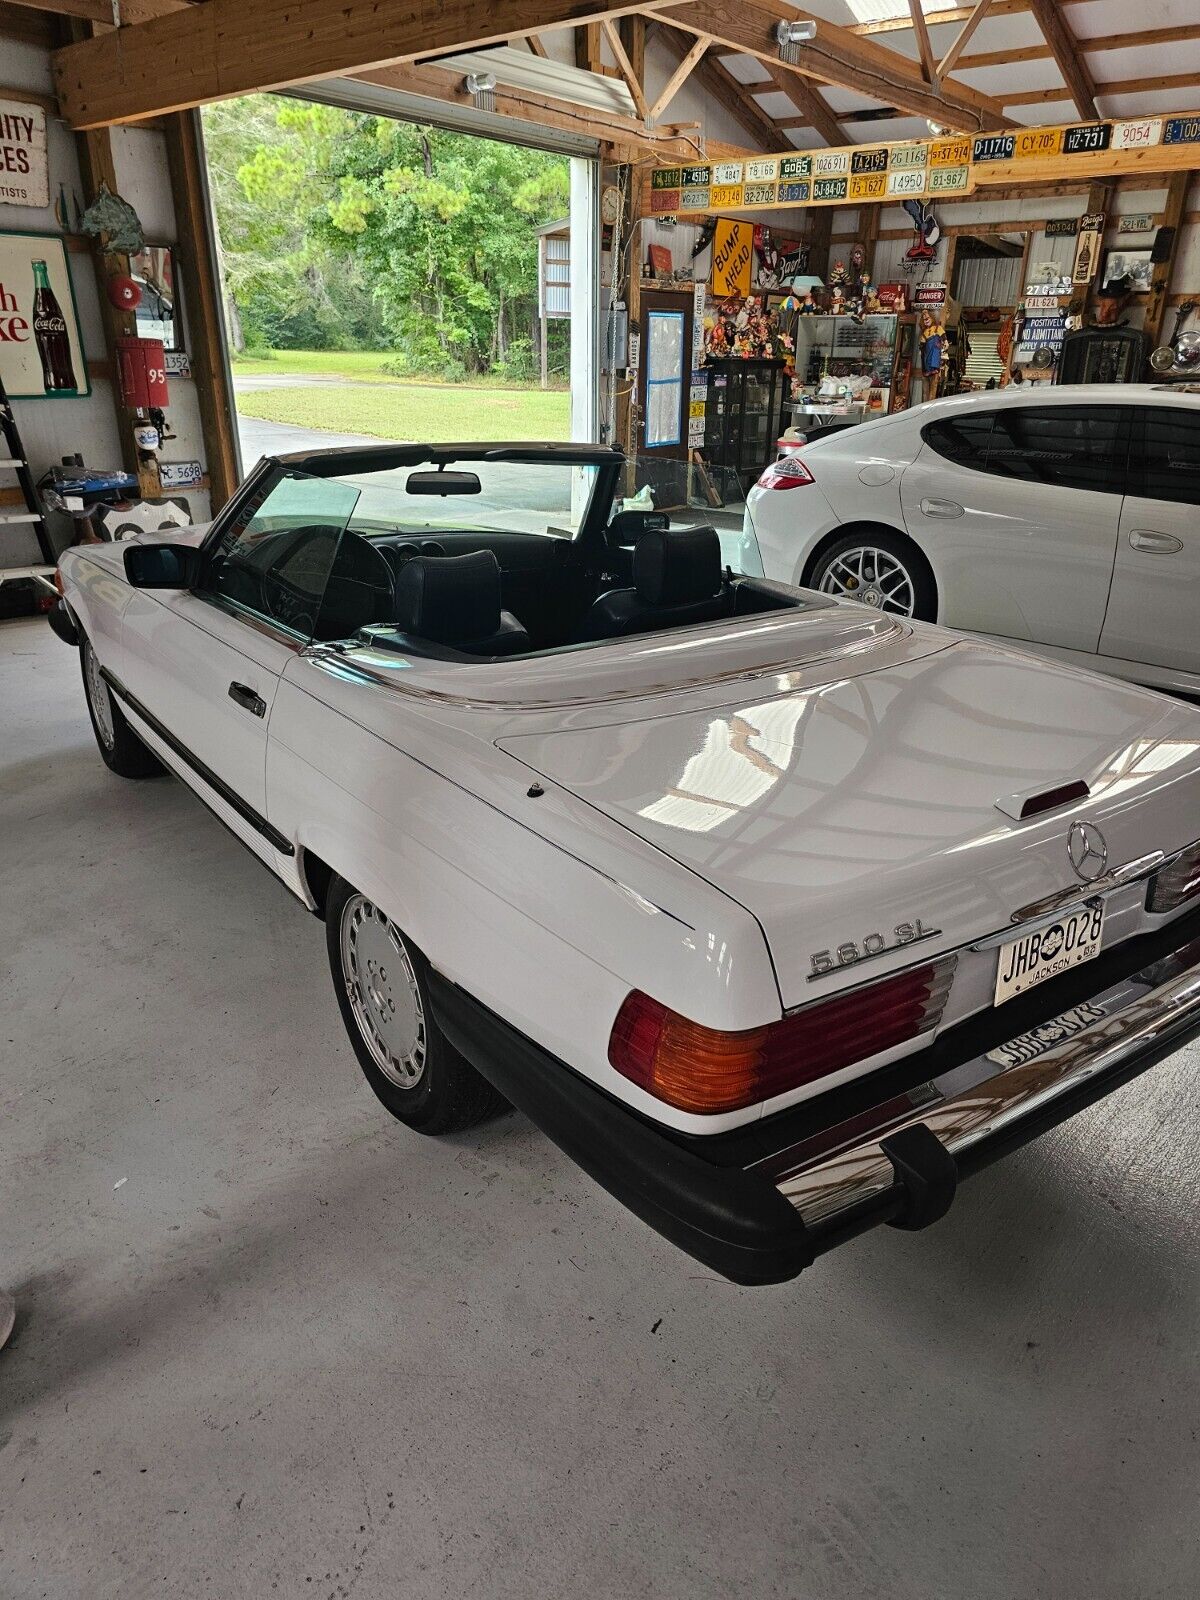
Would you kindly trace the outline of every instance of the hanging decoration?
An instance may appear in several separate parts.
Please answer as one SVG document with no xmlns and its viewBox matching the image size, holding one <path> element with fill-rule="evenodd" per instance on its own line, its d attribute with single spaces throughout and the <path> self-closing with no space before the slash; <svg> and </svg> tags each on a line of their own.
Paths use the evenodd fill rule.
<svg viewBox="0 0 1200 1600">
<path fill-rule="evenodd" d="M 913 220 L 915 236 L 913 243 L 906 252 L 903 261 L 904 271 L 911 273 L 922 267 L 928 266 L 936 258 L 937 246 L 941 236 L 940 224 L 925 201 L 910 199 L 905 199 L 902 203 L 904 209 Z"/>
<path fill-rule="evenodd" d="M 95 201 L 85 211 L 81 220 L 81 232 L 100 238 L 107 252 L 129 255 L 137 254 L 144 246 L 144 231 L 134 208 L 102 182 Z"/>
</svg>

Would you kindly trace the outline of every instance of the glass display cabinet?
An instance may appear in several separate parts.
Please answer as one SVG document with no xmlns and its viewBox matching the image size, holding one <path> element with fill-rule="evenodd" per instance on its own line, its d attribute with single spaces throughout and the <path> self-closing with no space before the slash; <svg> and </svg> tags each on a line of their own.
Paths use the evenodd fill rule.
<svg viewBox="0 0 1200 1600">
<path fill-rule="evenodd" d="M 755 358 L 711 359 L 706 365 L 709 377 L 705 422 L 704 456 L 712 468 L 725 469 L 714 477 L 735 477 L 744 493 L 756 480 L 776 454 L 776 442 L 784 425 L 783 407 L 790 388 L 783 360 Z"/>
<path fill-rule="evenodd" d="M 895 314 L 867 314 L 860 321 L 847 314 L 796 314 L 789 328 L 795 340 L 795 370 L 800 394 L 816 395 L 824 384 L 829 392 L 835 382 L 848 388 L 867 416 L 890 411 L 898 353 L 900 320 Z"/>
</svg>

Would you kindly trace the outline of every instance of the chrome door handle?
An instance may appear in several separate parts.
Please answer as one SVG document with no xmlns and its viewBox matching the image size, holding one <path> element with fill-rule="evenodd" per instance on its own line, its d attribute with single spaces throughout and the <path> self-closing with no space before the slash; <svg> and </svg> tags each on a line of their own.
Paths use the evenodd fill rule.
<svg viewBox="0 0 1200 1600">
<path fill-rule="evenodd" d="M 1147 553 L 1166 554 L 1178 553 L 1184 548 L 1183 541 L 1172 535 L 1149 529 L 1134 529 L 1129 532 L 1128 541 L 1133 549 Z"/>
<path fill-rule="evenodd" d="M 956 518 L 964 515 L 964 507 L 960 504 L 951 500 L 935 498 L 923 498 L 920 503 L 920 508 L 923 514 L 932 517 L 941 517 Z"/>
<path fill-rule="evenodd" d="M 250 687 L 233 681 L 229 686 L 228 693 L 230 698 L 256 716 L 262 718 L 266 713 L 266 702 Z"/>
</svg>

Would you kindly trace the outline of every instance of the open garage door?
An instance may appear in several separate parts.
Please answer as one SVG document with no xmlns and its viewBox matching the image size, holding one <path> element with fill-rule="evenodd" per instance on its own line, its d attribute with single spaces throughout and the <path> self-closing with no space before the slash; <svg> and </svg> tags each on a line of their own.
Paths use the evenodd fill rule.
<svg viewBox="0 0 1200 1600">
<path fill-rule="evenodd" d="M 210 107 L 204 112 L 210 182 L 220 237 L 227 326 L 244 467 L 264 454 L 373 440 L 595 440 L 598 436 L 598 164 L 596 143 L 565 129 L 533 127 L 470 105 L 449 105 L 356 79 L 333 79 L 292 94 L 255 96 Z M 486 80 L 480 63 L 464 57 L 465 69 Z"/>
</svg>

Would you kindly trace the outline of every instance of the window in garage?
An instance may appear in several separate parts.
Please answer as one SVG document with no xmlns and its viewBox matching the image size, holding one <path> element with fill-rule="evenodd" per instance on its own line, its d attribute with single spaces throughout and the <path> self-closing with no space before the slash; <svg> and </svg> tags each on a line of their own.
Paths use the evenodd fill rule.
<svg viewBox="0 0 1200 1600">
<path fill-rule="evenodd" d="M 258 94 L 207 107 L 204 116 L 211 188 L 219 233 L 227 327 L 245 467 L 260 455 L 368 439 L 567 439 L 572 433 L 571 322 L 556 288 L 551 315 L 545 316 L 547 259 L 594 249 L 594 234 L 573 241 L 572 156 L 310 98 Z"/>
</svg>

